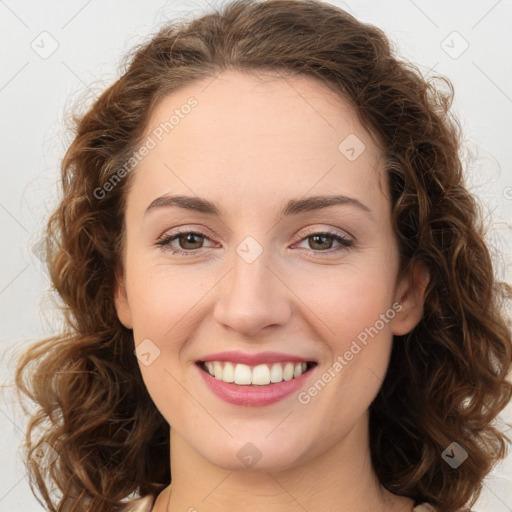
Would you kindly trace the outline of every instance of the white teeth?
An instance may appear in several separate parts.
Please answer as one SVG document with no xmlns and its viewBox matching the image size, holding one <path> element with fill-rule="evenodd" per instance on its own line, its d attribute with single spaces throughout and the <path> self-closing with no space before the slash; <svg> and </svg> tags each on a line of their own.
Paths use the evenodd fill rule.
<svg viewBox="0 0 512 512">
<path fill-rule="evenodd" d="M 232 363 L 227 361 L 224 365 L 223 373 L 222 377 L 221 377 L 224 382 L 234 382 L 234 367 Z"/>
<path fill-rule="evenodd" d="M 235 368 L 234 375 L 234 383 L 241 385 L 247 385 L 251 384 L 251 369 L 248 365 L 242 364 L 237 364 Z M 223 380 L 222 377 L 218 379 L 216 375 L 216 380 Z"/>
<path fill-rule="evenodd" d="M 272 365 L 262 364 L 251 367 L 245 364 L 237 364 L 229 362 L 211 361 L 205 362 L 205 367 L 209 374 L 215 377 L 215 379 L 230 383 L 234 383 L 240 385 L 250 385 L 250 384 L 263 386 L 284 381 L 288 381 L 301 375 L 307 370 L 307 363 L 303 362 L 295 363 L 290 362 L 274 363 Z"/>
<path fill-rule="evenodd" d="M 223 377 L 223 371 L 222 366 L 219 361 L 215 361 L 214 364 L 214 375 L 216 379 L 222 379 Z"/>
<path fill-rule="evenodd" d="M 265 364 L 261 364 L 254 367 L 252 371 L 252 376 L 251 383 L 257 385 L 268 385 L 271 381 L 270 376 L 270 372 L 269 367 Z"/>
<path fill-rule="evenodd" d="M 274 363 L 270 371 L 270 381 L 273 383 L 277 383 L 282 381 L 283 373 L 282 369 L 281 364 L 277 363 Z"/>
<path fill-rule="evenodd" d="M 294 375 L 294 364 L 292 363 L 287 363 L 284 368 L 283 373 L 283 379 L 286 381 L 288 381 L 292 379 Z"/>
</svg>

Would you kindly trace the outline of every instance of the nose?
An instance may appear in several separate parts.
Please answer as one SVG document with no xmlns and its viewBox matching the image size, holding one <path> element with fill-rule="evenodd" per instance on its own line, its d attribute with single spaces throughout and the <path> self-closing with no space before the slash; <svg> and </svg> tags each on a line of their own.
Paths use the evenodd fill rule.
<svg viewBox="0 0 512 512">
<path fill-rule="evenodd" d="M 249 263 L 237 254 L 234 255 L 232 269 L 219 285 L 217 292 L 218 296 L 214 310 L 214 319 L 225 328 L 236 332 L 245 337 L 261 339 L 261 331 L 272 326 L 276 328 L 287 323 L 291 315 L 292 309 L 289 290 L 277 276 L 278 272 L 270 268 L 269 259 L 264 251 L 255 261 Z"/>
</svg>

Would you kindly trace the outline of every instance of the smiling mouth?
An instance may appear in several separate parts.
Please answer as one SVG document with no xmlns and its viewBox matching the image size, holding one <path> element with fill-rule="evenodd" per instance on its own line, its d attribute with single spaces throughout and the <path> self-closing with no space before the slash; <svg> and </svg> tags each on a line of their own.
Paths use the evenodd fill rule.
<svg viewBox="0 0 512 512">
<path fill-rule="evenodd" d="M 240 363 L 235 363 L 227 361 L 198 361 L 197 364 L 201 370 L 215 378 L 216 380 L 239 385 L 248 386 L 252 385 L 259 386 L 264 386 L 292 380 L 311 370 L 317 363 L 312 361 L 295 363 L 286 361 L 267 364 L 261 364 L 253 366 Z"/>
</svg>

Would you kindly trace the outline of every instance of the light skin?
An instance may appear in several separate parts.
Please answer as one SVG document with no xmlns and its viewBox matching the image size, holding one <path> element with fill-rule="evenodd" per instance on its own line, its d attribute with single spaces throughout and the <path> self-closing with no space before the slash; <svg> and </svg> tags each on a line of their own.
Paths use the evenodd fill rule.
<svg viewBox="0 0 512 512">
<path fill-rule="evenodd" d="M 387 492 L 379 485 L 370 461 L 367 412 L 385 377 L 393 336 L 412 331 L 423 315 L 423 293 L 428 279 L 418 266 L 412 279 L 398 276 L 398 248 L 391 222 L 391 208 L 383 176 L 383 155 L 348 103 L 313 78 L 247 74 L 229 71 L 212 80 L 198 81 L 168 95 L 155 110 L 148 125 L 148 134 L 193 95 L 199 103 L 139 164 L 127 195 L 125 248 L 116 291 L 116 305 L 120 321 L 133 331 L 135 346 L 150 339 L 154 360 L 148 365 L 139 363 L 146 386 L 155 404 L 171 426 L 171 451 L 172 485 L 160 494 L 152 512 L 175 511 L 226 512 L 241 503 L 245 512 L 340 511 L 412 511 L 413 501 Z M 271 405 L 257 407 L 233 405 L 220 399 L 205 385 L 196 364 L 203 356 L 229 349 L 252 353 L 277 350 L 318 362 L 300 391 L 307 390 L 361 334 L 400 301 L 402 307 L 343 369 L 307 405 L 299 402 L 295 393 Z M 279 213 L 291 199 L 341 195 L 358 200 L 364 207 L 350 202 L 280 217 Z M 154 200 L 165 195 L 199 197 L 218 204 L 221 216 L 159 203 L 147 210 Z M 351 133 L 366 146 L 353 162 L 337 147 Z M 249 264 L 235 249 L 250 235 L 263 251 Z M 262 457 L 253 467 L 246 467 L 236 454 L 247 443 L 253 443 Z M 156 243 L 178 229 L 182 231 L 200 231 L 205 237 L 176 238 L 165 246 Z M 350 241 L 349 248 L 329 236 L 314 237 L 328 230 Z M 170 248 L 187 251 L 193 255 L 171 254 Z"/>
</svg>

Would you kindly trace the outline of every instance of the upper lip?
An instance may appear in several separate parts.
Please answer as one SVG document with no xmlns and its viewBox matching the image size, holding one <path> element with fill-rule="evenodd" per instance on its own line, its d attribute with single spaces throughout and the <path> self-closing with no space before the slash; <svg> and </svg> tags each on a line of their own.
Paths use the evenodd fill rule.
<svg viewBox="0 0 512 512">
<path fill-rule="evenodd" d="M 299 356 L 285 353 L 267 351 L 253 354 L 245 353 L 238 351 L 226 351 L 207 355 L 199 360 L 203 362 L 210 361 L 227 361 L 235 363 L 240 363 L 252 366 L 260 364 L 280 362 L 314 362 L 313 360 Z"/>
</svg>

